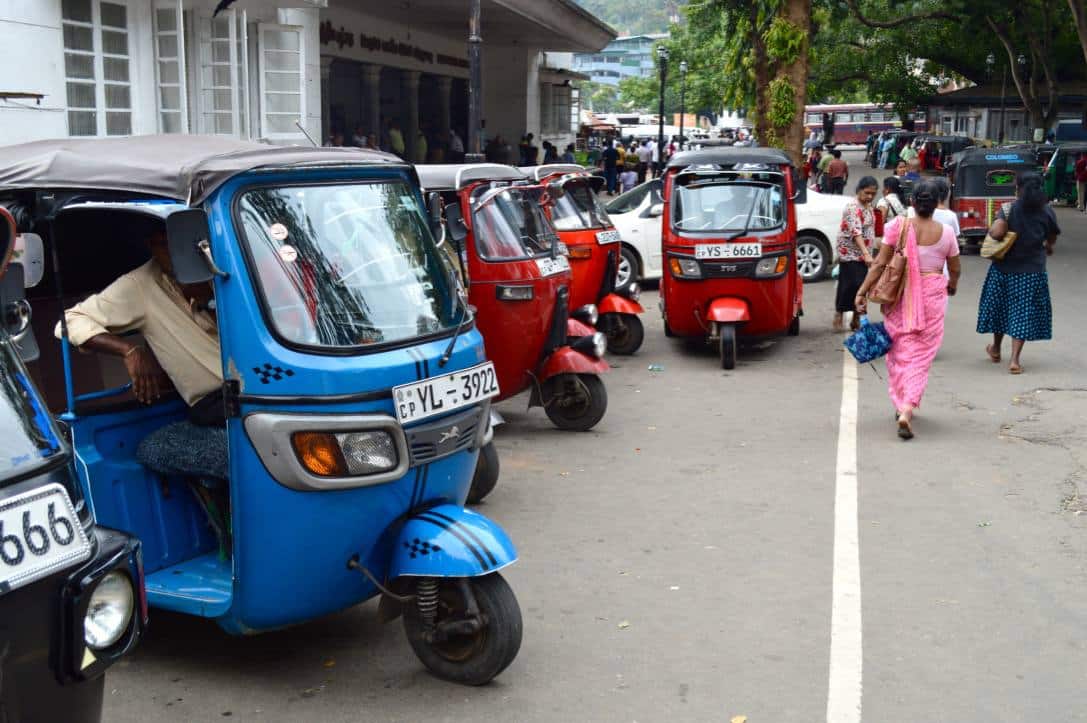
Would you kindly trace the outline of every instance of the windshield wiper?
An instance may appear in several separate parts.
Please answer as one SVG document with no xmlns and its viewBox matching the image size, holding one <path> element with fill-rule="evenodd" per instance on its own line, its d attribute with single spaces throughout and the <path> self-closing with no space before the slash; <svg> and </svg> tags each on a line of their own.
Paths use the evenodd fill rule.
<svg viewBox="0 0 1087 723">
<path fill-rule="evenodd" d="M 444 367 L 448 362 L 454 350 L 455 345 L 466 323 L 470 318 L 469 306 L 467 302 L 466 294 L 458 280 L 457 287 L 457 296 L 461 309 L 461 314 L 456 327 L 454 334 L 445 350 L 439 360 L 439 367 Z"/>
<path fill-rule="evenodd" d="M 761 189 L 758 189 L 753 197 L 745 223 L 743 230 L 736 234 L 727 237 L 727 240 L 734 240 L 744 236 L 750 231 L 750 223 L 753 213 L 758 202 Z"/>
</svg>

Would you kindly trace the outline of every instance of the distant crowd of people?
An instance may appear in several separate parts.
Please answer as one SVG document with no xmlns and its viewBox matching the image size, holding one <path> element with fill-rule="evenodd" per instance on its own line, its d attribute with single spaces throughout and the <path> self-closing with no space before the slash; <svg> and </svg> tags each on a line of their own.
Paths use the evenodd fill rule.
<svg viewBox="0 0 1087 723">
<path fill-rule="evenodd" d="M 407 139 L 397 120 L 388 118 L 380 137 L 361 123 L 356 125 L 354 131 L 349 138 L 339 128 L 334 128 L 324 144 L 327 147 L 342 147 L 346 146 L 385 151 L 406 159 L 409 140 L 414 143 L 413 150 L 413 159 L 419 163 L 461 163 L 465 156 L 465 143 L 455 128 L 450 128 L 447 137 L 422 126 L 418 128 L 414 139 Z"/>
</svg>

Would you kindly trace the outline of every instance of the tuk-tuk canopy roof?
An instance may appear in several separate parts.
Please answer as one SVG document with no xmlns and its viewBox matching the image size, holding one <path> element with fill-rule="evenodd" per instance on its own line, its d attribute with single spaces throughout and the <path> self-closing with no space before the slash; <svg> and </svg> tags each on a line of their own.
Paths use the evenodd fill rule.
<svg viewBox="0 0 1087 723">
<path fill-rule="evenodd" d="M 744 147 L 718 147 L 679 152 L 672 157 L 668 164 L 668 168 L 681 168 L 693 165 L 716 165 L 732 167 L 740 164 L 793 165 L 793 161 L 784 151 L 774 148 Z"/>
<path fill-rule="evenodd" d="M 508 165 L 492 163 L 478 163 L 474 164 L 445 164 L 417 165 L 416 168 L 422 187 L 427 190 L 458 190 L 478 181 L 520 181 L 527 180 L 527 176 L 519 169 Z"/>
<path fill-rule="evenodd" d="M 989 148 L 973 147 L 962 150 L 954 155 L 956 168 L 960 169 L 971 166 L 1004 167 L 1019 166 L 1033 168 L 1038 162 L 1036 153 L 1033 148 L 1005 148 L 997 147 Z"/>
<path fill-rule="evenodd" d="M 241 173 L 258 169 L 377 164 L 404 164 L 400 159 L 389 154 L 353 148 L 320 148 L 297 146 L 273 146 L 214 136 L 172 134 L 109 138 L 50 140 L 0 147 L 0 189 L 88 189 L 122 191 L 174 199 L 190 205 L 198 205 L 229 179 Z"/>
<path fill-rule="evenodd" d="M 972 138 L 965 136 L 926 134 L 919 134 L 915 140 L 925 143 L 932 142 L 962 147 L 975 145 Z"/>
<path fill-rule="evenodd" d="M 559 174 L 584 173 L 587 169 L 581 165 L 575 164 L 546 164 L 535 166 L 523 166 L 519 169 L 534 180 L 539 181 L 549 176 Z"/>
</svg>

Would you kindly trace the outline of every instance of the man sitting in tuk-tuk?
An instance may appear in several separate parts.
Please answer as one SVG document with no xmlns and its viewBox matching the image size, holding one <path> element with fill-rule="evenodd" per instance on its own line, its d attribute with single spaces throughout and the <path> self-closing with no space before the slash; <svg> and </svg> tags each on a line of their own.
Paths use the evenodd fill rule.
<svg viewBox="0 0 1087 723">
<path fill-rule="evenodd" d="M 224 407 L 222 394 L 223 378 L 217 325 L 211 283 L 184 287 L 173 276 L 165 231 L 156 229 L 147 240 L 152 259 L 65 312 L 69 342 L 84 352 L 96 352 L 121 358 L 130 377 L 134 396 L 143 404 L 154 404 L 172 385 L 188 406 L 188 421 L 169 426 L 170 434 L 153 433 L 147 442 L 156 447 L 155 456 L 169 461 L 171 470 L 142 460 L 157 470 L 226 479 L 227 466 Z M 63 331 L 58 323 L 56 334 L 60 339 Z M 140 337 L 125 336 L 134 332 Z"/>
</svg>

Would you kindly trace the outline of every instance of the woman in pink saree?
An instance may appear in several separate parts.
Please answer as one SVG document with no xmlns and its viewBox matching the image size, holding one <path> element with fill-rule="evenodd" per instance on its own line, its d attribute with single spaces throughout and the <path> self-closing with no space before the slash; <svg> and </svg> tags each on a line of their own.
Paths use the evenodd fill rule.
<svg viewBox="0 0 1087 723">
<path fill-rule="evenodd" d="M 911 439 L 914 435 L 912 424 L 914 412 L 919 406 L 926 387 L 932 363 L 942 343 L 947 297 L 955 294 L 961 271 L 958 243 L 951 229 L 932 218 L 938 202 L 939 190 L 931 180 L 919 183 L 913 195 L 916 218 L 899 217 L 886 226 L 882 246 L 855 299 L 856 308 L 861 315 L 867 312 L 867 294 L 891 259 L 901 238 L 907 260 L 906 280 L 902 296 L 896 304 L 883 307 L 885 327 L 892 341 L 886 360 L 890 398 L 896 409 L 898 434 L 903 439 Z M 942 275 L 946 261 L 949 279 Z"/>
</svg>

